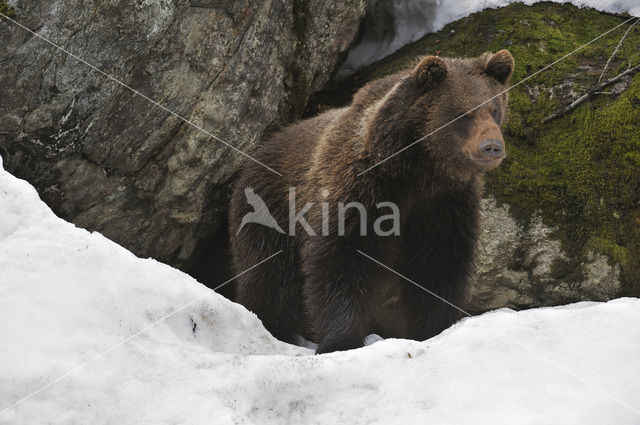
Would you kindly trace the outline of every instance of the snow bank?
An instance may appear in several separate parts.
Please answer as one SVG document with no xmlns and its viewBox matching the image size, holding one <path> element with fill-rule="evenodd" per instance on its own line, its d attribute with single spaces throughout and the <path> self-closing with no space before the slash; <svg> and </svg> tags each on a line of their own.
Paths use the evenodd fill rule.
<svg viewBox="0 0 640 425">
<path fill-rule="evenodd" d="M 368 18 L 372 28 L 365 28 L 362 41 L 350 50 L 349 54 L 338 73 L 338 78 L 343 78 L 360 69 L 394 52 L 403 46 L 419 39 L 428 33 L 437 32 L 450 23 L 485 9 L 502 7 L 516 2 L 520 2 L 531 5 L 540 1 L 538 0 L 371 0 L 369 4 Z M 603 12 L 618 13 L 627 12 L 634 16 L 640 16 L 640 1 L 636 0 L 549 0 L 558 3 L 570 3 L 579 7 L 589 7 Z M 383 26 L 391 26 L 383 35 L 378 29 Z M 393 17 L 393 22 L 389 23 L 389 17 Z"/>
<path fill-rule="evenodd" d="M 621 299 L 606 303 L 586 303 L 520 312 L 502 310 L 462 321 L 439 336 L 424 342 L 385 340 L 362 349 L 319 356 L 306 349 L 273 340 L 253 314 L 205 288 L 186 275 L 154 260 L 141 259 L 96 233 L 89 233 L 59 219 L 41 202 L 33 188 L 0 168 L 0 383 L 0 424 L 203 424 L 425 424 L 553 423 L 572 424 L 639 424 L 640 411 L 640 299 Z M 63 378 L 15 406 L 8 407 L 65 374 Z M 152 325 L 173 312 L 170 318 Z"/>
</svg>

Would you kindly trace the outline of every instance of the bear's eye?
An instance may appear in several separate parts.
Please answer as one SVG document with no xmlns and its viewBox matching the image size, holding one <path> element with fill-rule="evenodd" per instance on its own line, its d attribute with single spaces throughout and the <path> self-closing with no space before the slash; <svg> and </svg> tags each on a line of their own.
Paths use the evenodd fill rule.
<svg viewBox="0 0 640 425">
<path fill-rule="evenodd" d="M 460 111 L 455 113 L 455 117 L 454 119 L 459 122 L 467 122 L 471 120 L 473 118 L 472 117 L 471 113 L 467 113 L 466 111 Z"/>
<path fill-rule="evenodd" d="M 491 114 L 494 119 L 497 123 L 500 123 L 501 117 L 501 115 L 499 109 L 496 107 L 495 106 L 492 110 Z"/>
</svg>

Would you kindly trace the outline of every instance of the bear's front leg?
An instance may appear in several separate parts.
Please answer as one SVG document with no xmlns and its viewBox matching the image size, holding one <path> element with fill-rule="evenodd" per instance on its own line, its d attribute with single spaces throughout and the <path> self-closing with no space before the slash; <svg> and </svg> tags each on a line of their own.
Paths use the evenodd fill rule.
<svg viewBox="0 0 640 425">
<path fill-rule="evenodd" d="M 403 247 L 403 264 L 401 268 L 403 275 L 413 281 L 415 285 L 405 282 L 404 293 L 408 309 L 408 317 L 411 321 L 410 330 L 410 338 L 418 340 L 424 340 L 435 336 L 467 314 L 461 307 L 473 270 L 473 266 L 479 228 L 479 188 L 470 185 L 425 201 L 418 205 L 408 220 L 407 227 L 412 230 L 405 233 Z"/>
<path fill-rule="evenodd" d="M 311 332 L 319 345 L 316 354 L 345 350 L 362 347 L 367 334 L 368 312 L 367 304 L 369 272 L 357 251 L 357 245 L 338 238 L 318 237 L 309 240 L 305 245 L 303 252 L 303 269 L 305 277 L 304 290 L 304 299 Z"/>
</svg>

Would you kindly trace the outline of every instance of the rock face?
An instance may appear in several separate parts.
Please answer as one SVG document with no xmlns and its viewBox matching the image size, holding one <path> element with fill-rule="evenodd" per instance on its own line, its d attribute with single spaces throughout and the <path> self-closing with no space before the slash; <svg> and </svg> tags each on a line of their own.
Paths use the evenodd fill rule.
<svg viewBox="0 0 640 425">
<path fill-rule="evenodd" d="M 482 230 L 476 262 L 476 275 L 467 295 L 465 307 L 469 312 L 478 312 L 505 307 L 520 309 L 540 306 L 559 305 L 583 300 L 606 301 L 616 296 L 621 291 L 620 268 L 618 264 L 610 265 L 606 257 L 590 251 L 581 266 L 581 274 L 572 276 L 562 275 L 562 267 L 568 263 L 570 256 L 562 249 L 560 241 L 554 238 L 554 230 L 544 224 L 539 214 L 534 214 L 526 227 L 519 224 L 512 216 L 507 205 L 498 205 L 493 196 L 483 200 Z"/>
<path fill-rule="evenodd" d="M 100 232 L 139 255 L 150 256 L 183 268 L 189 265 L 226 216 L 225 199 L 231 177 L 245 158 L 222 143 L 10 22 L 0 22 L 0 88 L 0 152 L 9 171 L 31 182 L 57 214 L 83 227 Z M 300 116 L 310 95 L 324 86 L 353 40 L 366 7 L 365 0 L 257 1 L 241 0 L 147 0 L 138 2 L 58 0 L 52 1 L 18 0 L 10 2 L 18 22 L 242 151 L 248 151 L 266 133 Z"/>
</svg>

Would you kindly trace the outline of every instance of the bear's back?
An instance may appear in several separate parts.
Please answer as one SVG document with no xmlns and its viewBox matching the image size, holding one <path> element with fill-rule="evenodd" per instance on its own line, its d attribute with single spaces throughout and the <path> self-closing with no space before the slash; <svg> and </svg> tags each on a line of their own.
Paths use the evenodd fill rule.
<svg viewBox="0 0 640 425">
<path fill-rule="evenodd" d="M 281 178 L 255 162 L 248 162 L 243 174 L 259 176 L 270 179 L 277 178 L 282 185 L 293 187 L 302 185 L 316 146 L 325 129 L 344 112 L 345 108 L 328 110 L 314 117 L 297 123 L 285 128 L 260 144 L 253 156 L 259 161 L 282 174 Z"/>
</svg>

